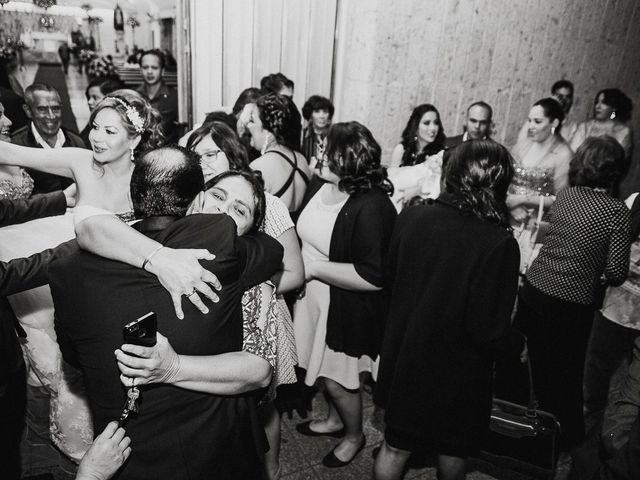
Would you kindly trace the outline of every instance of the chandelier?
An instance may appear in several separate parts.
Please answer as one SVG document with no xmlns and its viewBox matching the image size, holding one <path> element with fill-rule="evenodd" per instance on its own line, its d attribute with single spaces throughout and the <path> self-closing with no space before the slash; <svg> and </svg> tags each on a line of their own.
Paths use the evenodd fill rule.
<svg viewBox="0 0 640 480">
<path fill-rule="evenodd" d="M 49 15 L 42 15 L 39 20 L 39 24 L 42 28 L 46 28 L 47 30 L 51 29 L 55 27 L 55 18 Z"/>
<path fill-rule="evenodd" d="M 135 17 L 131 16 L 127 19 L 127 24 L 133 29 L 139 27 L 140 25 L 140 23 Z"/>
<path fill-rule="evenodd" d="M 35 5 L 46 10 L 47 9 L 57 4 L 56 0 L 33 0 L 34 5 Z"/>
</svg>

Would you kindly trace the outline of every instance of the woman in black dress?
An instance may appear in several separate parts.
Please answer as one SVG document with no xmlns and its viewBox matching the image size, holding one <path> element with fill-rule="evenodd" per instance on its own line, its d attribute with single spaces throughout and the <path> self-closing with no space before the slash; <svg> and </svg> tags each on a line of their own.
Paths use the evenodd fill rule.
<svg viewBox="0 0 640 480">
<path fill-rule="evenodd" d="M 410 452 L 429 450 L 439 453 L 438 476 L 439 480 L 464 478 L 467 457 L 478 448 L 481 438 L 488 428 L 492 397 L 492 366 L 496 355 L 523 356 L 525 343 L 522 335 L 510 327 L 510 317 L 517 291 L 519 260 L 518 246 L 510 231 L 505 202 L 508 187 L 513 175 L 512 158 L 504 147 L 490 140 L 473 140 L 447 152 L 444 191 L 435 202 L 408 208 L 398 217 L 391 242 L 388 260 L 388 276 L 391 298 L 374 401 L 385 410 L 385 440 L 376 459 L 374 473 L 377 480 L 400 479 Z"/>
</svg>

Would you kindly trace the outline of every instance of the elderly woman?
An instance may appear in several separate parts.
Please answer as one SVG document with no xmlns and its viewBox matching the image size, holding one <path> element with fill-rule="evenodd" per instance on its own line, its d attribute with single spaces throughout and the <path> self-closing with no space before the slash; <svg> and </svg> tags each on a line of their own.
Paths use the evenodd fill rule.
<svg viewBox="0 0 640 480">
<path fill-rule="evenodd" d="M 399 480 L 403 477 L 405 464 L 411 452 L 433 451 L 438 453 L 438 480 L 462 480 L 465 475 L 467 457 L 479 448 L 481 439 L 488 429 L 492 397 L 492 371 L 494 359 L 500 354 L 513 357 L 524 354 L 524 338 L 509 325 L 517 290 L 519 256 L 517 243 L 511 234 L 505 206 L 507 189 L 513 175 L 512 158 L 504 147 L 490 140 L 471 140 L 446 153 L 444 191 L 435 202 L 405 209 L 399 217 L 394 230 L 389 251 L 389 282 L 391 299 L 374 402 L 386 409 L 384 442 L 375 462 L 374 476 L 376 480 Z"/>
<path fill-rule="evenodd" d="M 628 124 L 631 118 L 632 102 L 622 91 L 616 88 L 608 88 L 598 92 L 594 100 L 593 118 L 579 124 L 578 128 L 571 141 L 571 147 L 575 152 L 587 138 L 606 135 L 610 135 L 618 141 L 625 151 L 625 159 L 630 160 L 633 146 L 632 130 Z"/>
<path fill-rule="evenodd" d="M 396 214 L 389 197 L 392 187 L 387 179 L 386 170 L 380 164 L 380 147 L 368 129 L 357 122 L 334 124 L 329 131 L 325 155 L 317 164 L 317 174 L 299 218 L 297 229 L 302 242 L 302 251 L 306 275 L 306 290 L 294 306 L 294 327 L 300 367 L 306 369 L 305 383 L 310 386 L 317 382 L 323 390 L 329 406 L 328 418 L 298 424 L 297 431 L 308 436 L 326 435 L 343 437 L 339 444 L 323 458 L 323 465 L 330 467 L 339 467 L 349 464 L 366 443 L 363 433 L 359 372 L 370 371 L 379 353 L 386 303 L 382 270 Z"/>
<path fill-rule="evenodd" d="M 300 126 L 293 111 L 297 109 L 289 97 L 273 93 L 260 97 L 252 110 L 247 127 L 251 135 L 252 146 L 261 152 L 262 156 L 250 163 L 250 168 L 261 171 L 265 182 L 265 190 L 281 199 L 291 212 L 298 210 L 302 202 L 310 176 L 310 171 L 307 161 L 299 151 Z"/>
<path fill-rule="evenodd" d="M 529 351 L 534 369 L 534 385 L 540 408 L 555 413 L 562 426 L 561 448 L 568 451 L 584 438 L 583 411 L 583 373 L 586 349 L 594 313 L 598 306 L 600 293 L 605 285 L 620 285 L 626 278 L 629 265 L 630 233 L 630 212 L 623 202 L 611 197 L 610 192 L 624 165 L 624 150 L 614 138 L 606 136 L 587 139 L 574 155 L 569 172 L 569 188 L 562 190 L 551 208 L 549 216 L 550 226 L 539 254 L 528 270 L 524 285 L 519 293 L 518 311 L 514 323 L 528 338 Z M 517 399 L 517 379 L 504 378 L 504 397 L 522 401 L 529 391 L 525 385 Z"/>
<path fill-rule="evenodd" d="M 326 147 L 326 137 L 331 124 L 332 119 L 335 109 L 332 103 L 328 98 L 317 95 L 312 95 L 305 103 L 302 109 L 302 114 L 305 121 L 306 125 L 303 131 L 303 144 L 302 149 L 303 153 L 312 166 L 315 164 L 314 160 L 321 158 Z"/>
<path fill-rule="evenodd" d="M 393 201 L 398 211 L 415 197 L 427 197 L 436 198 L 440 192 L 440 181 L 445 140 L 445 135 L 439 112 L 432 104 L 421 104 L 414 109 L 402 133 L 402 141 L 394 148 L 389 168 L 389 177 L 394 186 Z"/>
</svg>

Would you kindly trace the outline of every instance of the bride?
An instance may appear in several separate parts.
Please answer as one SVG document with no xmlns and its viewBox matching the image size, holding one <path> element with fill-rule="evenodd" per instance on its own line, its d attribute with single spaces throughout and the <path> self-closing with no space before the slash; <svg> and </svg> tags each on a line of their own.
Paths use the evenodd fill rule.
<svg viewBox="0 0 640 480">
<path fill-rule="evenodd" d="M 92 112 L 89 122 L 91 126 L 89 138 L 93 150 L 70 148 L 48 150 L 19 146 L 0 141 L 0 165 L 12 165 L 73 178 L 77 185 L 77 205 L 97 207 L 114 212 L 123 220 L 134 220 L 129 195 L 129 184 L 137 152 L 159 145 L 162 139 L 159 133 L 159 114 L 137 93 L 130 90 L 119 90 L 104 98 Z M 50 429 L 53 442 L 72 459 L 79 461 L 91 443 L 93 436 L 88 408 L 83 395 L 78 373 L 62 361 L 53 326 L 53 303 L 47 286 L 13 297 L 12 304 L 17 316 L 28 334 L 27 341 L 23 346 L 31 370 L 51 395 Z M 45 219 L 3 229 L 0 243 L 4 259 L 26 256 L 57 245 L 73 237 L 73 226 L 68 216 Z"/>
</svg>

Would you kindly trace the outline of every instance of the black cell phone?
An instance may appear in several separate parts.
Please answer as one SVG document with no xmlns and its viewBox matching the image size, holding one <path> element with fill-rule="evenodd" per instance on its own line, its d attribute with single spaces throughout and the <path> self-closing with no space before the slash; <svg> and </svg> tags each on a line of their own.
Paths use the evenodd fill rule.
<svg viewBox="0 0 640 480">
<path fill-rule="evenodd" d="M 124 343 L 148 347 L 156 345 L 157 321 L 157 316 L 153 311 L 127 324 L 123 328 Z"/>
</svg>

